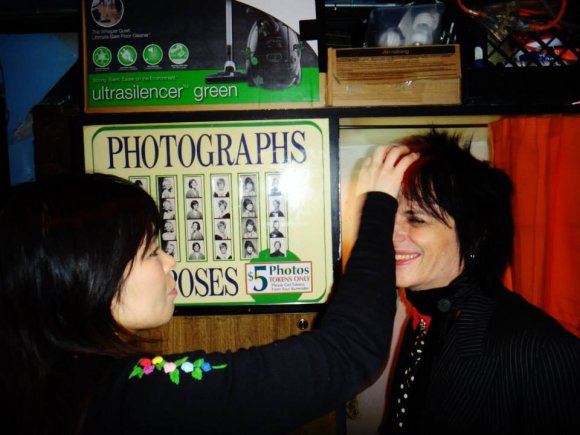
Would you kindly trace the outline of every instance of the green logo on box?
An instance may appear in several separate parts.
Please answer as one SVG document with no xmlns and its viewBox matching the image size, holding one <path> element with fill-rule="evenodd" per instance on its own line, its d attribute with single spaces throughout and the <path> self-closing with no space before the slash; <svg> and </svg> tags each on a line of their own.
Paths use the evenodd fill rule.
<svg viewBox="0 0 580 435">
<path fill-rule="evenodd" d="M 120 48 L 117 53 L 117 58 L 120 64 L 127 67 L 132 65 L 136 62 L 137 58 L 137 51 L 133 46 L 129 45 L 125 45 Z"/>
<path fill-rule="evenodd" d="M 104 47 L 97 47 L 93 53 L 93 61 L 96 66 L 102 68 L 107 67 L 110 63 L 112 59 L 112 53 L 108 48 Z"/>
<path fill-rule="evenodd" d="M 169 52 L 169 57 L 172 62 L 179 65 L 184 64 L 188 60 L 189 56 L 189 50 L 184 44 L 180 43 L 175 43 L 170 47 Z"/>
<path fill-rule="evenodd" d="M 150 44 L 145 47 L 143 51 L 143 58 L 148 65 L 158 65 L 161 61 L 163 57 L 163 52 L 160 46 L 156 44 Z"/>
</svg>

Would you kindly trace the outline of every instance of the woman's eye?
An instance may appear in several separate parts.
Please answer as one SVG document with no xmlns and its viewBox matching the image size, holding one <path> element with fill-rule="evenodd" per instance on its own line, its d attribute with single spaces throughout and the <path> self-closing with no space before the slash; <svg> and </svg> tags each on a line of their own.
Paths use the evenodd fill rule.
<svg viewBox="0 0 580 435">
<path fill-rule="evenodd" d="M 408 222 L 412 223 L 413 224 L 421 224 L 426 222 L 422 219 L 415 217 L 410 217 L 409 219 L 408 217 Z"/>
<path fill-rule="evenodd" d="M 158 246 L 157 248 L 153 249 L 150 254 L 151 257 L 154 257 L 158 255 L 159 250 Z"/>
</svg>

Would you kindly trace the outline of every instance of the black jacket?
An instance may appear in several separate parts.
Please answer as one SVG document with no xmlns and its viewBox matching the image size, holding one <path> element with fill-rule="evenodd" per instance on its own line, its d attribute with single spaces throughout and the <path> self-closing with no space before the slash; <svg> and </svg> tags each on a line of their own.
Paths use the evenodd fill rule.
<svg viewBox="0 0 580 435">
<path fill-rule="evenodd" d="M 468 296 L 448 332 L 444 332 L 434 345 L 427 373 L 421 372 L 420 404 L 407 430 L 401 433 L 421 433 L 437 431 L 447 434 L 465 433 L 476 434 L 571 434 L 580 431 L 580 339 L 568 332 L 554 319 L 516 294 L 504 288 L 485 293 L 476 288 Z M 410 321 L 404 336 L 409 337 L 412 327 Z"/>
</svg>

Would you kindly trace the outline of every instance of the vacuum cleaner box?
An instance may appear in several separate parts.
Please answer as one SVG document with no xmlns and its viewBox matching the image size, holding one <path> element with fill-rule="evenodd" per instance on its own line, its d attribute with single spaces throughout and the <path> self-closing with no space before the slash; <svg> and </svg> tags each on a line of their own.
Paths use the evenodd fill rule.
<svg viewBox="0 0 580 435">
<path fill-rule="evenodd" d="M 156 0 L 83 0 L 84 106 L 87 113 L 106 112 L 175 111 L 318 107 L 325 105 L 325 76 L 319 72 L 317 42 L 312 34 L 316 28 L 316 0 L 222 0 L 209 2 L 200 0 L 174 0 L 160 3 Z"/>
<path fill-rule="evenodd" d="M 395 47 L 328 49 L 328 85 L 327 98 L 329 106 L 406 105 L 414 105 L 461 104 L 461 76 L 459 45 L 424 45 Z"/>
</svg>

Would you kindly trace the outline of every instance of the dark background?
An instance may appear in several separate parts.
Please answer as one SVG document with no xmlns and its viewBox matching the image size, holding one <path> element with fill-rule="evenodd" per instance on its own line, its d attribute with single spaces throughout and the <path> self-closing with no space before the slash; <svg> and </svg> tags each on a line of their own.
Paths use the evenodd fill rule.
<svg viewBox="0 0 580 435">
<path fill-rule="evenodd" d="M 511 34 L 503 41 L 495 41 L 490 30 L 501 18 L 496 14 L 484 19 L 477 19 L 461 11 L 456 0 L 440 0 L 446 7 L 443 25 L 443 43 L 457 43 L 461 45 L 462 103 L 460 107 L 444 108 L 445 114 L 504 113 L 558 113 L 576 111 L 580 108 L 580 64 L 556 64 L 544 66 L 532 62 L 524 67 L 514 67 L 509 52 L 501 52 L 507 46 L 517 46 L 522 35 Z M 70 120 L 83 114 L 82 29 L 80 0 L 0 0 L 0 34 L 61 34 L 78 35 L 80 53 L 77 61 L 31 110 L 30 128 L 34 134 L 35 174 L 36 178 L 72 170 L 75 164 L 72 160 Z M 317 0 L 318 21 L 301 32 L 319 40 L 319 69 L 326 72 L 326 47 L 361 47 L 365 45 L 368 16 L 371 9 L 386 3 L 404 5 L 411 2 L 395 1 Z M 192 7 L 192 21 L 182 20 L 167 31 L 176 35 L 190 34 L 193 41 L 191 55 L 200 61 L 200 67 L 221 68 L 226 59 L 225 40 L 225 3 L 221 1 L 197 1 L 187 0 L 187 4 L 199 5 L 205 19 L 199 21 Z M 568 0 L 566 12 L 556 30 L 528 36 L 541 42 L 543 37 L 555 33 L 565 46 L 580 57 L 580 1 Z M 7 135 L 8 110 L 6 106 L 6 88 L 0 63 L 0 193 L 10 184 Z M 337 116 L 377 116 L 441 114 L 443 109 L 425 106 L 405 108 L 378 107 L 358 109 L 336 109 Z M 234 1 L 234 40 L 235 65 L 242 67 L 244 60 L 241 53 L 254 18 L 243 10 L 246 6 Z M 465 5 L 477 10 L 515 4 L 506 0 L 462 0 Z M 478 65 L 474 58 L 474 47 L 498 47 L 493 63 L 486 58 Z M 536 4 L 547 4 L 556 11 L 562 0 L 536 0 Z M 162 13 L 153 9 L 140 15 L 157 21 Z M 170 8 L 179 1 L 165 0 L 159 7 Z M 504 54 L 504 62 L 497 62 L 497 51 Z M 310 51 L 305 49 L 303 61 L 308 62 Z M 413 4 L 429 3 L 433 2 L 417 0 Z M 209 34 L 221 36 L 208 38 Z M 5 63 L 12 59 L 1 59 Z"/>
</svg>

